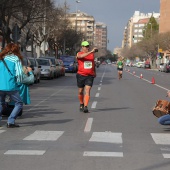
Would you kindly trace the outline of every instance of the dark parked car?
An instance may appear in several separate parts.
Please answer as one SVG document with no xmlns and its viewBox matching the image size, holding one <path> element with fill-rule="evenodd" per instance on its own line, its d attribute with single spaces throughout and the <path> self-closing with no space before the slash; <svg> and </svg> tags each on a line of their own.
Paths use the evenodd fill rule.
<svg viewBox="0 0 170 170">
<path fill-rule="evenodd" d="M 76 73 L 78 69 L 77 65 L 77 61 L 75 56 L 60 56 L 60 59 L 63 61 L 65 69 L 65 72 L 69 72 Z"/>
<path fill-rule="evenodd" d="M 147 62 L 147 60 L 144 64 L 144 68 L 146 68 L 150 69 L 151 67 L 150 62 Z"/>
<path fill-rule="evenodd" d="M 166 72 L 170 72 L 170 60 L 166 65 Z"/>
<path fill-rule="evenodd" d="M 63 61 L 61 59 L 57 59 L 58 63 L 59 61 L 60 71 L 60 76 L 65 76 L 65 69 Z"/>
</svg>

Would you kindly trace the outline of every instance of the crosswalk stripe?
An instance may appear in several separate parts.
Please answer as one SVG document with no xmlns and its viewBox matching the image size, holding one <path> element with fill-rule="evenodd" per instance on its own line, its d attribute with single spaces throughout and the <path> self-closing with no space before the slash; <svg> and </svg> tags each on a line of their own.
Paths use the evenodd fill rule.
<svg viewBox="0 0 170 170">
<path fill-rule="evenodd" d="M 7 155 L 43 155 L 45 152 L 45 150 L 9 150 L 3 154 Z"/>
<path fill-rule="evenodd" d="M 170 134 L 167 134 L 163 133 L 165 134 L 159 133 L 151 133 L 151 135 L 153 139 L 156 144 L 166 145 L 170 145 Z"/>
<path fill-rule="evenodd" d="M 30 135 L 23 139 L 24 140 L 31 140 L 46 141 L 55 141 L 65 132 L 63 131 L 35 131 L 34 133 Z"/>
<path fill-rule="evenodd" d="M 162 154 L 164 158 L 170 158 L 170 154 Z"/>
<path fill-rule="evenodd" d="M 89 141 L 98 142 L 112 143 L 121 144 L 122 142 L 122 133 L 118 133 L 106 132 L 93 132 L 92 136 Z"/>
<path fill-rule="evenodd" d="M 2 133 L 6 131 L 7 130 L 0 130 L 0 133 Z"/>
<path fill-rule="evenodd" d="M 83 156 L 88 156 L 101 157 L 123 157 L 123 153 L 121 152 L 91 152 L 87 151 L 85 152 L 84 152 Z"/>
</svg>

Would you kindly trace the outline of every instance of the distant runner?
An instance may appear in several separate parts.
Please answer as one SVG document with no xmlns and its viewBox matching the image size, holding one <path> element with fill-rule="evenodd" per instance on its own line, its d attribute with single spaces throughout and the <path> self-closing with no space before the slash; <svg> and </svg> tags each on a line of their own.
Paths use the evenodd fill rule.
<svg viewBox="0 0 170 170">
<path fill-rule="evenodd" d="M 122 77 L 123 71 L 123 66 L 124 66 L 122 57 L 119 57 L 117 63 L 118 77 L 119 81 Z"/>
<path fill-rule="evenodd" d="M 90 91 L 92 87 L 94 78 L 96 77 L 95 65 L 94 58 L 94 53 L 98 51 L 96 48 L 93 48 L 90 52 L 89 49 L 89 44 L 87 41 L 83 41 L 81 44 L 82 48 L 81 52 L 78 52 L 76 57 L 78 62 L 78 69 L 76 77 L 77 79 L 78 92 L 78 96 L 80 103 L 80 111 L 83 111 L 84 113 L 88 113 L 88 105 L 90 98 Z"/>
</svg>

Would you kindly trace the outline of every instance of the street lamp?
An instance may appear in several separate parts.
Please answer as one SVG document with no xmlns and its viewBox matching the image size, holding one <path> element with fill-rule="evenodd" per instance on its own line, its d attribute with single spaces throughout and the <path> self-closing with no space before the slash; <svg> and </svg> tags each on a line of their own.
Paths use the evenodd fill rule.
<svg viewBox="0 0 170 170">
<path fill-rule="evenodd" d="M 76 2 L 76 21 L 75 26 L 76 36 L 77 34 L 77 4 L 81 2 L 82 1 L 78 1 L 78 0 Z M 76 56 L 77 43 L 75 43 L 75 54 Z"/>
<path fill-rule="evenodd" d="M 151 24 L 151 39 L 152 37 L 152 23 L 149 23 L 150 26 Z"/>
<path fill-rule="evenodd" d="M 76 1 L 76 18 L 75 29 L 77 33 L 77 4 L 81 2 L 82 1 Z"/>
</svg>

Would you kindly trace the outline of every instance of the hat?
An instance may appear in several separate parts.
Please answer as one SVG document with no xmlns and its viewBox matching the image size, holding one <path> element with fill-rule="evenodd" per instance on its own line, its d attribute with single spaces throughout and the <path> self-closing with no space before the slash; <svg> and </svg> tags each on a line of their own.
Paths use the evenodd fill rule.
<svg viewBox="0 0 170 170">
<path fill-rule="evenodd" d="M 89 42 L 87 41 L 83 41 L 81 44 L 81 46 L 89 46 Z"/>
</svg>

